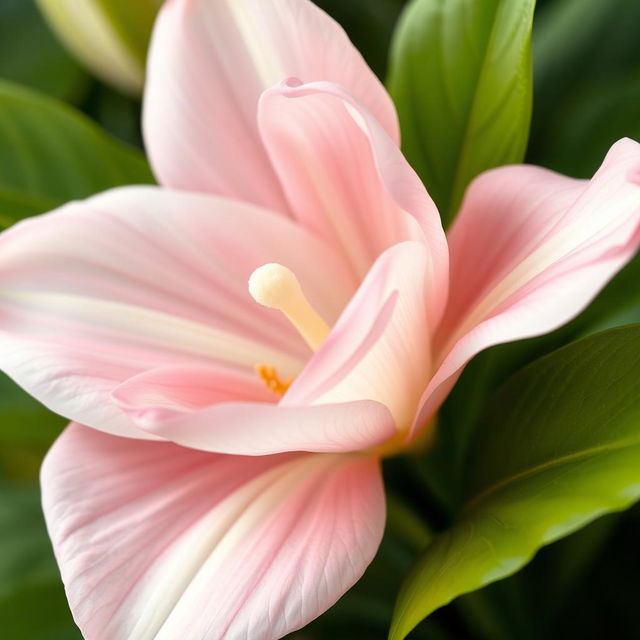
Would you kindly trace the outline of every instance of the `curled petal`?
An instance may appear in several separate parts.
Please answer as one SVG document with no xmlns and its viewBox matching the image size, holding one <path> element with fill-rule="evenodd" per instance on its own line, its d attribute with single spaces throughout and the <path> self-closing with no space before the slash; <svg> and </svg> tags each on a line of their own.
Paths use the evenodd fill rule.
<svg viewBox="0 0 640 640">
<path fill-rule="evenodd" d="M 257 125 L 257 105 L 260 94 L 267 88 L 293 76 L 306 81 L 326 80 L 343 84 L 369 107 L 394 140 L 398 139 L 397 117 L 391 99 L 338 24 L 309 0 L 174 0 L 165 3 L 157 22 L 150 51 L 144 114 L 145 139 L 156 174 L 164 185 L 225 195 L 285 212 L 287 208 L 277 179 L 271 168 L 259 137 Z"/>
<path fill-rule="evenodd" d="M 439 294 L 429 289 L 432 266 L 428 249 L 423 243 L 405 242 L 389 249 L 377 260 L 358 291 L 343 313 L 326 342 L 297 378 L 282 402 L 289 405 L 346 402 L 365 399 L 375 400 L 389 408 L 399 430 L 404 431 L 410 426 L 421 394 L 425 387 L 432 371 L 430 341 L 435 318 L 431 301 Z"/>
<path fill-rule="evenodd" d="M 259 120 L 262 136 L 297 221 L 341 250 L 348 258 L 358 278 L 362 279 L 378 256 L 386 249 L 400 242 L 414 240 L 423 242 L 429 247 L 433 268 L 433 289 L 442 292 L 442 304 L 446 298 L 447 274 L 447 245 L 437 209 L 419 179 L 389 135 L 366 107 L 344 88 L 328 82 L 302 84 L 291 80 L 264 93 L 260 101 Z"/>
<path fill-rule="evenodd" d="M 570 179 L 545 170 L 526 166 L 501 168 L 488 172 L 472 183 L 450 235 L 451 265 L 451 292 L 449 305 L 438 334 L 437 344 L 439 367 L 423 398 L 423 406 L 418 425 L 434 412 L 455 382 L 465 364 L 480 351 L 493 345 L 545 333 L 563 324 L 580 312 L 612 277 L 634 256 L 640 243 L 640 182 L 637 177 L 640 166 L 640 145 L 630 140 L 622 140 L 613 146 L 599 170 L 589 182 Z"/>
<path fill-rule="evenodd" d="M 328 608 L 359 578 L 377 550 L 384 526 L 384 497 L 378 463 L 375 459 L 345 455 L 296 454 L 251 458 L 203 453 L 171 444 L 126 440 L 72 424 L 50 450 L 42 469 L 43 501 L 46 519 L 74 616 L 86 640 L 174 640 L 231 639 L 274 640 L 304 625 Z"/>
<path fill-rule="evenodd" d="M 256 376 L 250 381 L 233 377 L 229 372 L 203 367 L 173 367 L 147 372 L 130 379 L 114 390 L 113 398 L 140 428 L 154 435 L 188 447 L 219 453 L 246 455 L 267 455 L 290 451 L 335 452 L 360 450 L 382 444 L 396 434 L 394 422 L 386 407 L 376 402 L 364 401 L 308 407 L 279 406 L 273 403 L 276 398 Z"/>
</svg>

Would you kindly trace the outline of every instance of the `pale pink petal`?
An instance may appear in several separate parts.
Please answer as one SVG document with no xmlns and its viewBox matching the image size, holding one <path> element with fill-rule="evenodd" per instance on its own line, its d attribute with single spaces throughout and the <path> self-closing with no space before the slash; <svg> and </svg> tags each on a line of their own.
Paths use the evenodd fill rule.
<svg viewBox="0 0 640 640">
<path fill-rule="evenodd" d="M 455 382 L 465 364 L 478 352 L 492 345 L 546 333 L 563 324 L 580 312 L 619 269 L 633 257 L 640 243 L 640 145 L 630 140 L 622 140 L 614 145 L 590 183 L 569 179 L 545 170 L 528 167 L 512 167 L 491 171 L 477 179 L 471 186 L 450 235 L 451 263 L 451 289 L 450 304 L 439 332 L 437 348 L 441 364 L 423 398 L 424 406 L 418 422 L 424 422 L 437 408 Z"/>
<path fill-rule="evenodd" d="M 346 402 L 365 399 L 375 400 L 388 407 L 400 431 L 405 431 L 411 425 L 418 401 L 429 379 L 432 369 L 430 343 L 435 317 L 432 306 L 431 278 L 432 266 L 426 245 L 415 242 L 405 242 L 388 249 L 378 260 L 332 331 L 326 342 L 301 373 L 285 396 L 283 402 L 288 405 Z"/>
<path fill-rule="evenodd" d="M 373 458 L 336 454 L 293 454 L 252 458 L 204 453 L 169 444 L 122 439 L 72 424 L 52 448 L 43 464 L 42 485 L 45 516 L 74 616 L 86 640 L 274 640 L 302 626 L 327 609 L 360 577 L 377 550 L 384 526 L 384 496 L 378 462 Z"/>
<path fill-rule="evenodd" d="M 150 51 L 144 114 L 145 141 L 156 175 L 167 186 L 227 195 L 281 211 L 287 211 L 279 184 L 272 170 L 259 138 L 256 119 L 258 99 L 263 90 L 293 76 L 306 81 L 326 80 L 342 84 L 367 106 L 397 143 L 398 137 L 397 117 L 391 99 L 338 24 L 309 0 L 173 0 L 165 3 L 157 22 Z"/>
<path fill-rule="evenodd" d="M 120 383 L 147 370 L 166 366 L 226 363 L 252 376 L 255 364 L 272 364 L 285 377 L 296 373 L 307 359 L 310 350 L 281 314 L 257 305 L 247 292 L 247 280 L 253 270 L 266 262 L 282 262 L 296 273 L 313 304 L 330 323 L 337 317 L 355 287 L 338 255 L 288 220 L 260 209 L 211 196 L 170 192 L 155 188 L 127 188 L 109 192 L 15 226 L 0 236 L 0 366 L 15 380 L 54 411 L 94 427 L 119 434 L 140 435 L 120 409 L 110 401 L 110 392 Z"/>
<path fill-rule="evenodd" d="M 432 255 L 433 271 L 433 290 L 441 293 L 441 304 L 445 302 L 447 281 L 447 245 L 437 209 L 417 176 L 393 141 L 366 108 L 350 93 L 337 85 L 325 82 L 302 85 L 297 81 L 290 80 L 264 93 L 260 101 L 259 120 L 261 133 L 296 220 L 340 249 L 348 256 L 357 276 L 362 279 L 378 256 L 387 248 L 402 241 L 414 240 L 426 243 Z"/>
<path fill-rule="evenodd" d="M 206 371 L 187 370 L 181 380 L 175 376 L 181 372 L 174 369 L 147 373 L 135 377 L 117 388 L 113 395 L 116 402 L 133 420 L 139 427 L 163 439 L 196 449 L 218 453 L 261 456 L 290 451 L 331 452 L 355 451 L 380 445 L 397 434 L 395 424 L 388 410 L 384 405 L 368 400 L 339 404 L 312 406 L 280 406 L 271 403 L 275 398 L 266 396 L 259 402 L 260 389 L 253 389 L 254 396 L 249 403 L 246 397 L 241 397 L 242 387 L 236 392 L 238 397 L 234 403 L 233 389 L 227 388 L 228 378 L 220 380 Z M 262 384 L 264 396 L 268 394 L 266 386 Z"/>
<path fill-rule="evenodd" d="M 254 372 L 212 363 L 205 365 L 176 365 L 147 370 L 124 381 L 114 389 L 111 395 L 117 405 L 133 417 L 153 422 L 176 417 L 223 402 L 240 402 L 244 401 L 273 403 L 278 398 Z"/>
</svg>

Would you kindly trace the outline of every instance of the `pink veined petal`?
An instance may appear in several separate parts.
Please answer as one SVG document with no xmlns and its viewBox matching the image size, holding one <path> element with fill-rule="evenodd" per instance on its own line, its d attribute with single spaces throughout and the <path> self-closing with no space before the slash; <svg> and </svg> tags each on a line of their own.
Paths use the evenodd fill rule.
<svg viewBox="0 0 640 640">
<path fill-rule="evenodd" d="M 178 417 L 223 402 L 250 402 L 271 403 L 276 401 L 279 397 L 268 389 L 264 383 L 255 372 L 212 363 L 205 365 L 176 365 L 147 370 L 124 381 L 112 391 L 111 397 L 120 408 L 131 416 L 134 421 L 153 423 Z"/>
<path fill-rule="evenodd" d="M 145 140 L 156 175 L 165 186 L 217 193 L 287 212 L 278 180 L 272 170 L 259 138 L 256 119 L 258 98 L 265 89 L 293 75 L 305 81 L 326 80 L 342 84 L 368 106 L 396 142 L 399 136 L 397 118 L 391 99 L 338 24 L 309 0 L 173 0 L 165 3 L 157 21 L 150 51 L 144 113 Z"/>
<path fill-rule="evenodd" d="M 215 397 L 220 386 L 229 382 L 203 370 L 174 369 L 147 372 L 133 378 L 116 389 L 113 395 L 116 402 L 140 428 L 163 439 L 196 449 L 218 453 L 259 456 L 292 451 L 327 452 L 357 451 L 379 445 L 392 438 L 396 432 L 395 424 L 387 408 L 382 404 L 368 400 L 340 404 L 313 406 L 279 406 L 271 403 L 278 396 L 264 398 L 262 403 L 253 398 L 248 403 L 245 395 L 234 402 L 232 389 L 225 388 Z M 254 397 L 259 395 L 259 390 L 253 390 Z M 185 374 L 181 379 L 175 376 Z"/>
<path fill-rule="evenodd" d="M 259 123 L 264 142 L 281 181 L 295 218 L 306 228 L 321 236 L 347 255 L 359 279 L 363 278 L 377 257 L 390 246 L 406 240 L 422 241 L 429 247 L 433 268 L 433 290 L 441 293 L 441 305 L 446 301 L 448 257 L 446 240 L 435 204 L 397 146 L 365 106 L 346 90 L 335 84 L 324 82 L 307 84 L 292 79 L 265 92 L 260 100 Z"/>
<path fill-rule="evenodd" d="M 296 374 L 308 356 L 308 348 L 280 313 L 258 306 L 247 292 L 247 279 L 255 268 L 266 262 L 280 262 L 295 271 L 311 301 L 330 323 L 350 298 L 353 285 L 347 268 L 332 250 L 288 220 L 264 210 L 212 196 L 171 192 L 151 187 L 118 189 L 17 225 L 0 236 L 0 367 L 33 395 L 59 414 L 106 431 L 138 437 L 149 437 L 132 426 L 129 418 L 110 399 L 111 391 L 122 382 L 146 370 L 167 366 L 221 364 L 253 376 L 255 363 L 275 366 L 283 377 Z"/>
<path fill-rule="evenodd" d="M 378 460 L 357 455 L 294 454 L 251 458 L 204 453 L 169 444 L 118 438 L 72 424 L 54 445 L 42 468 L 43 501 L 46 519 L 74 616 L 86 640 L 246 640 L 274 640 L 300 628 L 328 608 L 359 578 L 375 554 L 382 535 L 385 514 L 384 497 Z"/>
<path fill-rule="evenodd" d="M 480 351 L 492 345 L 546 333 L 563 324 L 579 313 L 611 278 L 634 256 L 640 243 L 640 184 L 637 177 L 640 166 L 640 145 L 629 139 L 615 144 L 590 182 L 573 180 L 541 169 L 526 167 L 509 167 L 488 172 L 472 183 L 450 235 L 452 281 L 450 304 L 439 331 L 437 345 L 441 364 L 423 397 L 423 405 L 417 425 L 424 421 L 435 411 L 455 382 L 465 364 Z"/>
<path fill-rule="evenodd" d="M 388 407 L 399 430 L 404 431 L 410 427 L 421 395 L 432 373 L 432 365 L 430 345 L 434 316 L 431 302 L 438 293 L 431 291 L 430 277 L 432 272 L 429 253 L 424 243 L 405 242 L 388 249 L 377 261 L 324 344 L 297 378 L 283 400 L 285 405 L 337 403 L 365 399 L 378 401 Z"/>
</svg>

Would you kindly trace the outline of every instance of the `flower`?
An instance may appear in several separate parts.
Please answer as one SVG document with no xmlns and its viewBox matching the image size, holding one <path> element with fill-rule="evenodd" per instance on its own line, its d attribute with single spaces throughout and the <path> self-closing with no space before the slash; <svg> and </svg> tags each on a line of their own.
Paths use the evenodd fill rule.
<svg viewBox="0 0 640 640">
<path fill-rule="evenodd" d="M 548 331 L 573 317 L 634 254 L 640 239 L 639 145 L 626 139 L 614 146 L 591 181 L 572 180 L 539 168 L 519 166 L 496 169 L 473 181 L 447 240 L 433 202 L 399 151 L 397 121 L 391 100 L 337 24 L 307 0 L 169 0 L 162 10 L 153 36 L 143 125 L 151 161 L 162 186 L 117 189 L 17 225 L 0 236 L 0 362 L 7 373 L 50 408 L 74 421 L 51 448 L 42 470 L 44 512 L 75 619 L 88 640 L 275 639 L 304 625 L 331 605 L 359 578 L 377 550 L 384 526 L 384 496 L 378 460 L 408 446 L 424 429 L 469 359 L 487 346 Z"/>
</svg>

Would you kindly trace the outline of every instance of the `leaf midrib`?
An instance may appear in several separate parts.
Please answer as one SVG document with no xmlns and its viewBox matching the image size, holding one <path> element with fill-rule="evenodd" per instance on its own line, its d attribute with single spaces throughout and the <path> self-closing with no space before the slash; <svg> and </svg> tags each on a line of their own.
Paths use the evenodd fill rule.
<svg viewBox="0 0 640 640">
<path fill-rule="evenodd" d="M 507 477 L 492 484 L 465 502 L 461 509 L 461 512 L 468 512 L 473 510 L 480 504 L 484 502 L 491 496 L 505 487 L 528 477 L 534 476 L 546 470 L 558 467 L 568 463 L 583 459 L 602 453 L 620 450 L 634 446 L 640 446 L 640 437 L 613 442 L 608 444 L 596 446 L 549 460 Z"/>
</svg>

